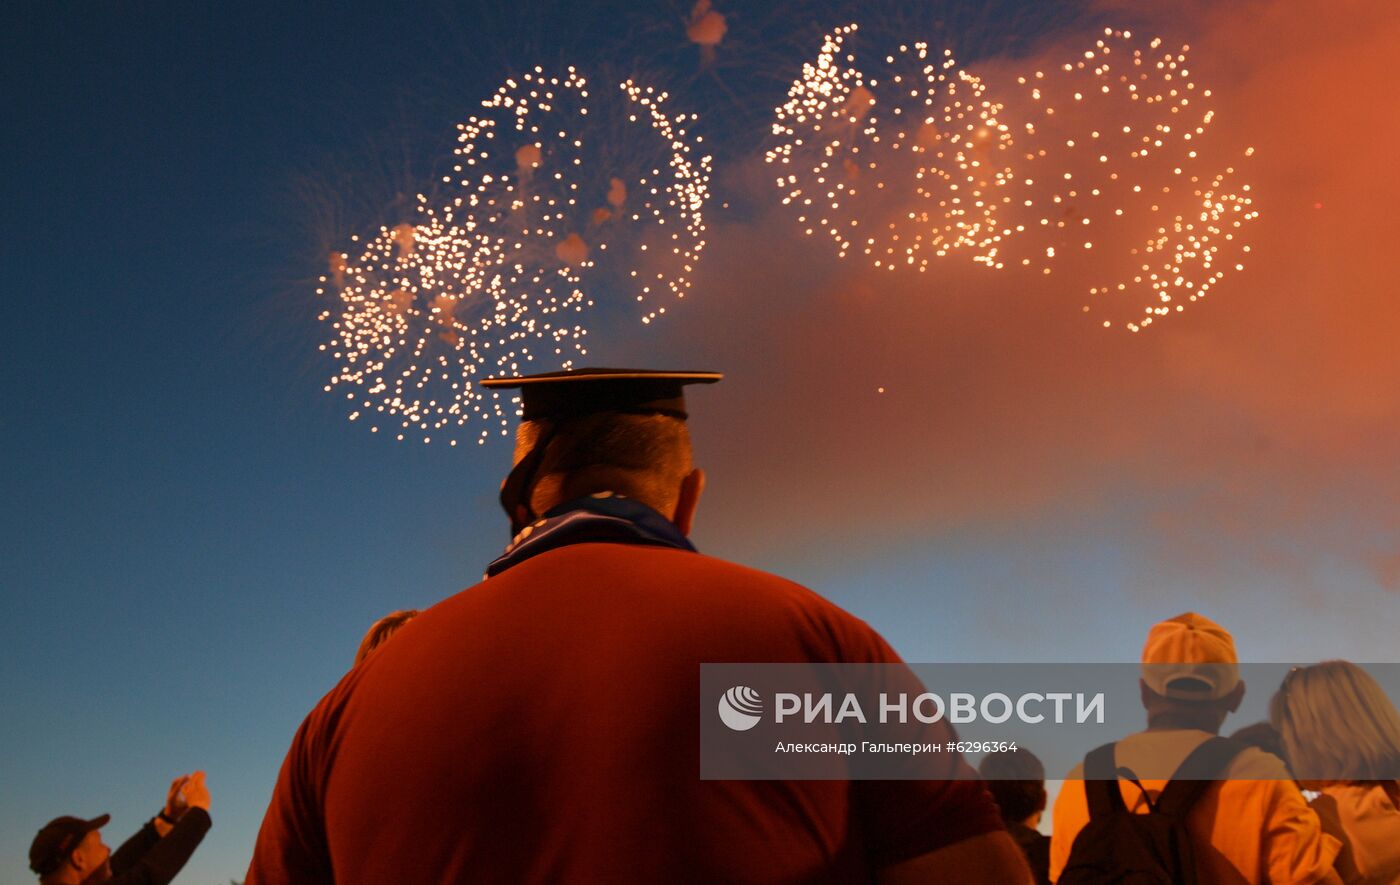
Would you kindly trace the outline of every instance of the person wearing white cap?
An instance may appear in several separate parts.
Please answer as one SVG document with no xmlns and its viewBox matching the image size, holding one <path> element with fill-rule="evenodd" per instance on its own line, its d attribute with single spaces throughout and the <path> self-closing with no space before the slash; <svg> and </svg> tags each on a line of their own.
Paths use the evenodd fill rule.
<svg viewBox="0 0 1400 885">
<path fill-rule="evenodd" d="M 1332 868 L 1341 843 L 1323 831 L 1317 814 L 1311 809 L 1281 760 L 1270 754 L 1216 737 L 1229 714 L 1237 710 L 1245 694 L 1233 639 L 1223 627 L 1200 614 L 1186 613 L 1154 625 L 1142 652 L 1141 697 L 1147 716 L 1147 729 L 1091 753 L 1088 761 L 1104 756 L 1108 778 L 1133 772 L 1159 774 L 1191 768 L 1196 781 L 1213 781 L 1188 804 L 1183 820 L 1199 881 L 1214 883 L 1291 883 L 1295 885 L 1342 882 Z M 1051 881 L 1075 881 L 1080 855 L 1072 856 L 1076 838 L 1090 823 L 1091 794 L 1099 782 L 1090 780 L 1086 791 L 1085 765 L 1071 769 L 1054 806 L 1051 863 Z M 1141 815 L 1160 808 L 1168 778 L 1146 776 L 1116 780 L 1122 806 Z"/>
</svg>

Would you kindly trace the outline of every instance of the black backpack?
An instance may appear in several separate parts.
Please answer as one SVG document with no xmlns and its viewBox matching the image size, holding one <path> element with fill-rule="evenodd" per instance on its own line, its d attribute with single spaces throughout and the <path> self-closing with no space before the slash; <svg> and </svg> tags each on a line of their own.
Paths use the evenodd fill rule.
<svg viewBox="0 0 1400 885">
<path fill-rule="evenodd" d="M 1070 856 L 1056 885 L 1201 885 L 1195 854 L 1185 823 L 1186 814 L 1211 784 L 1218 781 L 1231 761 L 1246 745 L 1221 737 L 1211 737 L 1187 756 L 1155 802 L 1143 791 L 1150 810 L 1145 814 L 1132 813 L 1125 805 L 1117 778 L 1121 776 L 1139 783 L 1131 770 L 1115 768 L 1113 743 L 1099 747 L 1085 757 L 1083 782 L 1091 818 L 1072 843 Z"/>
</svg>

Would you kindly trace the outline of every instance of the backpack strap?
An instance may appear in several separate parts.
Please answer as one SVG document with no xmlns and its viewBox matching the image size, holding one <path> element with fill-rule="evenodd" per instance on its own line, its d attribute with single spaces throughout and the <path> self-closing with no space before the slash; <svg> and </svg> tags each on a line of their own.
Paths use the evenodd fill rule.
<svg viewBox="0 0 1400 885">
<path fill-rule="evenodd" d="M 1240 752 L 1248 747 L 1243 743 L 1219 736 L 1214 736 L 1205 741 L 1188 755 L 1178 768 L 1157 801 L 1155 809 L 1169 815 L 1180 817 L 1186 814 L 1194 804 L 1212 784 L 1220 782 L 1227 767 Z"/>
<path fill-rule="evenodd" d="M 1091 751 L 1085 758 L 1083 771 L 1085 792 L 1091 820 L 1104 819 L 1115 815 L 1128 813 L 1118 783 L 1118 776 L 1115 764 L 1115 743 L 1110 742 Z"/>
</svg>

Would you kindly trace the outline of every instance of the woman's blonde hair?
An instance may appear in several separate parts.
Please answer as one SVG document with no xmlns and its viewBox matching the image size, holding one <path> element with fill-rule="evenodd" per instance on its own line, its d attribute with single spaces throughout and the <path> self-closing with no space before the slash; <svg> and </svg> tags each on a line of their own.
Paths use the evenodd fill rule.
<svg viewBox="0 0 1400 885">
<path fill-rule="evenodd" d="M 1295 776 L 1302 780 L 1396 780 L 1400 769 L 1400 714 L 1378 682 L 1360 666 L 1336 659 L 1290 671 L 1270 703 L 1270 719 L 1281 736 L 1285 753 Z"/>
</svg>

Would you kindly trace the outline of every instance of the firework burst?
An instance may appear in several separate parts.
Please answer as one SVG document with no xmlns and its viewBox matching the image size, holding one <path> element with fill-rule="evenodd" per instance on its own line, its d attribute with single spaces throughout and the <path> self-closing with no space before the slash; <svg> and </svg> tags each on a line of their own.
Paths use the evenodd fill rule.
<svg viewBox="0 0 1400 885">
<path fill-rule="evenodd" d="M 995 265 L 999 239 L 998 213 L 1009 203 L 1011 132 L 998 118 L 1003 106 L 987 98 L 984 84 L 976 76 L 959 69 L 949 50 L 938 52 L 923 43 L 906 44 L 884 57 L 877 74 L 868 72 L 846 42 L 858 29 L 852 24 L 829 34 L 815 62 L 803 65 L 802 77 L 794 82 L 771 130 L 777 142 L 764 156 L 777 169 L 783 204 L 793 206 L 805 234 L 830 236 L 840 256 L 867 256 L 876 267 L 891 270 L 908 265 L 924 272 L 932 259 L 962 250 L 979 262 Z"/>
<path fill-rule="evenodd" d="M 1135 332 L 1203 297 L 1232 269 L 1243 270 L 1242 226 L 1257 217 L 1249 184 L 1238 182 L 1238 166 L 1253 149 L 1223 161 L 1232 152 L 1210 143 L 1211 91 L 1197 87 L 1186 67 L 1187 47 L 1170 53 L 1159 40 L 1136 42 L 1130 32 L 1108 29 L 1092 48 L 1057 68 L 1015 78 L 1015 86 L 994 95 L 980 77 L 958 67 L 950 51 L 934 52 L 924 43 L 905 44 L 885 56 L 874 72 L 848 44 L 857 29 L 853 24 L 828 34 L 817 59 L 804 65 L 772 127 L 775 144 L 765 153 L 785 205 L 793 206 L 804 234 L 831 238 L 840 257 L 868 258 L 877 268 L 929 270 L 932 261 L 960 253 L 991 269 L 1024 268 L 1046 275 L 1059 267 L 1086 281 L 1084 312 L 1099 311 L 1104 327 L 1120 325 Z"/>
<path fill-rule="evenodd" d="M 1239 167 L 1254 150 L 1232 151 L 1211 142 L 1212 92 L 1194 83 L 1186 64 L 1189 47 L 1165 51 L 1161 40 L 1139 41 L 1129 31 L 1108 30 L 1074 61 L 1016 79 L 1021 94 L 1008 102 L 1019 111 L 1020 142 L 1027 150 L 1019 157 L 1021 220 L 1008 234 L 1010 261 L 1048 274 L 1057 263 L 1076 267 L 1074 279 L 1091 279 L 1083 311 L 1100 313 L 1104 327 L 1121 325 L 1135 332 L 1203 297 L 1232 270 L 1241 270 L 1249 246 L 1241 240 L 1242 227 L 1257 217 L 1250 185 L 1238 181 Z"/>
<path fill-rule="evenodd" d="M 451 445 L 470 423 L 481 443 L 496 429 L 503 434 L 518 405 L 480 387 L 477 381 L 491 375 L 570 366 L 587 351 L 585 317 L 602 299 L 626 299 L 648 324 L 666 312 L 666 300 L 685 296 L 705 241 L 704 207 L 708 197 L 709 157 L 697 156 L 683 116 L 665 113 L 666 95 L 628 80 L 594 97 L 586 79 L 571 67 L 562 77 L 536 70 L 506 82 L 459 130 L 449 174 L 443 175 L 434 196 L 418 195 L 414 222 L 382 227 L 370 238 L 351 237 L 351 250 L 333 252 L 318 295 L 331 290 L 338 304 L 319 315 L 335 333 L 323 347 L 338 363 L 326 391 L 344 390 L 351 421 L 368 420 L 373 432 L 397 424 L 396 438 L 445 436 Z"/>
</svg>

